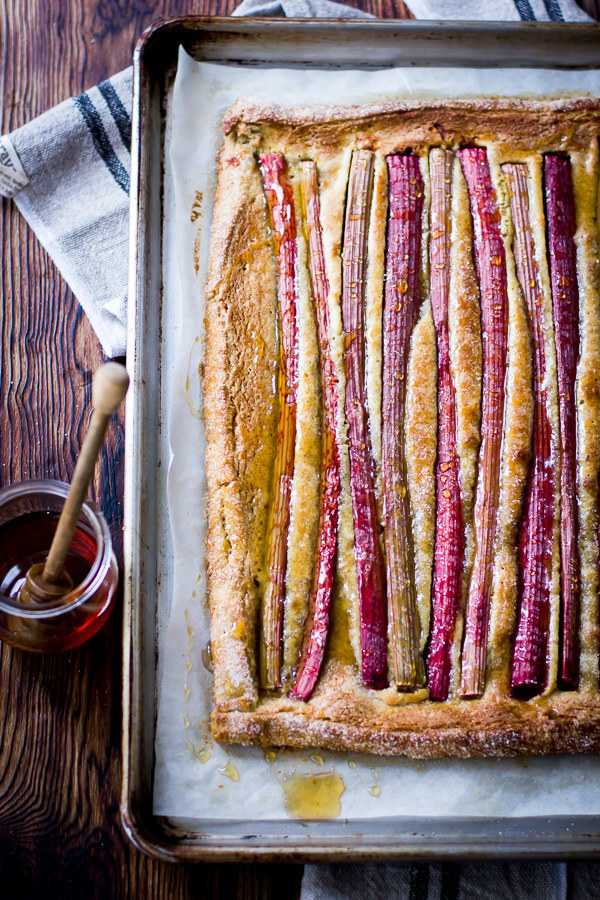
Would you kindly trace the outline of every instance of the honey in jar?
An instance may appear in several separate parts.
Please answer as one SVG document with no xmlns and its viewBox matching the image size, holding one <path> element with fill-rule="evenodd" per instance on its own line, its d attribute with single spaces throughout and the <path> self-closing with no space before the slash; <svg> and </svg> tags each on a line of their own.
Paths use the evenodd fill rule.
<svg viewBox="0 0 600 900">
<path fill-rule="evenodd" d="M 19 483 L 0 490 L 0 638 L 14 646 L 39 652 L 56 652 L 73 648 L 92 637 L 106 621 L 114 603 L 118 578 L 117 565 L 112 549 L 108 527 L 103 517 L 88 503 L 84 504 L 64 567 L 67 585 L 66 593 L 60 592 L 55 596 L 40 596 L 23 589 L 28 571 L 35 565 L 42 567 L 54 536 L 58 520 L 69 486 L 59 482 L 47 480 Z"/>
</svg>

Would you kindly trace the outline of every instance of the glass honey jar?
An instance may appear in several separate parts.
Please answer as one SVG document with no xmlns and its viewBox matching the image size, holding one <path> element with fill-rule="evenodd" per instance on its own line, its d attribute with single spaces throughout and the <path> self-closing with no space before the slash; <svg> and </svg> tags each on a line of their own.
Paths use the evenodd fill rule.
<svg viewBox="0 0 600 900">
<path fill-rule="evenodd" d="M 42 597 L 22 590 L 29 569 L 45 562 L 69 488 L 67 484 L 52 480 L 18 482 L 0 490 L 0 638 L 11 645 L 26 650 L 49 653 L 71 649 L 83 643 L 96 634 L 108 618 L 114 603 L 118 581 L 118 569 L 107 524 L 102 515 L 88 501 L 83 504 L 72 543 L 63 570 L 71 587 L 63 595 Z"/>
</svg>

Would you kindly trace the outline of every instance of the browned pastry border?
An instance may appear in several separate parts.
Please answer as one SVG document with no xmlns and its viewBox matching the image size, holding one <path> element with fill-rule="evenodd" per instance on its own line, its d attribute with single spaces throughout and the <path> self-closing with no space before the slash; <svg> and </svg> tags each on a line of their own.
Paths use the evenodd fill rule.
<svg viewBox="0 0 600 900">
<path fill-rule="evenodd" d="M 264 746 L 321 747 L 417 757 L 502 755 L 600 752 L 600 694 L 598 690 L 598 612 L 597 475 L 600 462 L 600 310 L 596 222 L 599 101 L 583 98 L 548 102 L 515 100 L 421 101 L 365 107 L 282 108 L 240 102 L 226 115 L 214 217 L 207 293 L 205 391 L 209 499 L 207 557 L 215 699 L 212 727 L 215 740 Z M 338 207 L 351 147 L 368 147 L 381 157 L 408 148 L 423 155 L 431 145 L 455 148 L 469 142 L 488 145 L 494 167 L 505 161 L 528 161 L 536 171 L 535 156 L 547 151 L 567 151 L 574 161 L 580 274 L 582 355 L 579 372 L 581 557 L 583 586 L 581 631 L 582 675 L 579 691 L 549 690 L 545 695 L 526 702 L 509 697 L 508 671 L 515 612 L 516 576 L 515 541 L 528 465 L 531 428 L 530 348 L 523 302 L 513 271 L 510 304 L 511 323 L 507 429 L 486 691 L 481 700 L 460 700 L 456 680 L 449 701 L 435 704 L 424 694 L 398 696 L 392 687 L 380 693 L 364 689 L 359 679 L 352 622 L 340 610 L 351 610 L 353 590 L 344 548 L 340 543 L 332 640 L 326 664 L 313 696 L 306 702 L 260 693 L 256 681 L 257 616 L 264 564 L 263 551 L 276 433 L 276 407 L 272 394 L 278 362 L 276 318 L 276 274 L 267 213 L 256 154 L 281 149 L 291 162 L 314 157 L 321 171 L 332 284 L 332 314 L 335 318 L 342 212 Z M 461 337 L 453 358 L 467 381 L 462 387 L 464 508 L 471 515 L 480 412 L 470 400 L 479 383 L 481 360 L 479 325 L 465 298 L 477 297 L 477 285 L 466 231 L 457 237 L 455 326 Z M 427 412 L 436 376 L 426 375 L 434 336 L 425 304 L 413 343 L 412 388 L 424 413 L 413 429 L 427 435 Z M 426 570 L 431 510 L 415 523 L 422 566 Z M 426 499 L 429 483 L 425 464 L 415 460 L 413 493 Z M 307 435 L 301 457 L 307 485 L 318 456 Z M 299 508 L 311 510 L 311 488 L 299 483 L 297 493 Z M 289 579 L 300 596 L 305 573 L 299 559 Z M 307 361 L 317 350 L 309 327 L 302 351 Z M 320 414 L 306 401 L 305 414 L 308 432 Z M 303 368 L 308 385 L 318 376 L 313 359 Z M 474 546 L 467 519 L 465 572 Z M 384 227 L 385 215 L 374 204 L 374 227 Z M 377 289 L 371 289 L 372 315 L 377 316 Z M 429 583 L 425 574 L 419 582 L 426 598 Z M 506 234 L 507 259 L 511 260 L 511 238 Z M 341 441 L 344 446 L 343 418 L 340 414 Z M 372 286 L 380 277 L 373 267 Z"/>
</svg>

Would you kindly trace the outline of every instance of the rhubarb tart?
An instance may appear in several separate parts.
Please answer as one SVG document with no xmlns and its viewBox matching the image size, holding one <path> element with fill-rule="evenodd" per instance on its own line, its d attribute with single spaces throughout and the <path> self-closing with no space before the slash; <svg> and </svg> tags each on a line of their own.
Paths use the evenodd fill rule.
<svg viewBox="0 0 600 900">
<path fill-rule="evenodd" d="M 226 116 L 212 232 L 207 294 L 204 381 L 209 489 L 207 555 L 214 689 L 213 735 L 218 741 L 272 746 L 319 747 L 422 757 L 600 752 L 599 629 L 600 289 L 598 239 L 599 101 L 584 98 L 532 102 L 513 100 L 397 103 L 367 107 L 278 108 L 240 101 Z"/>
</svg>

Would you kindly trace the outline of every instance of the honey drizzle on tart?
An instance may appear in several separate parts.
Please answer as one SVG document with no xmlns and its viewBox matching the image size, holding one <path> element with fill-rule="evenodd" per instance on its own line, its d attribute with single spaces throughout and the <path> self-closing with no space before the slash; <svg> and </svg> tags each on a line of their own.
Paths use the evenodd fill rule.
<svg viewBox="0 0 600 900">
<path fill-rule="evenodd" d="M 283 109 L 240 103 L 227 115 L 214 222 L 207 302 L 206 414 L 208 439 L 209 521 L 208 566 L 215 672 L 214 736 L 221 741 L 355 749 L 426 757 L 591 751 L 600 749 L 598 677 L 598 565 L 597 522 L 600 421 L 600 313 L 596 235 L 598 103 L 589 99 L 548 102 L 500 101 L 419 102 L 364 108 Z M 370 410 L 376 518 L 383 520 L 381 370 L 384 344 L 382 305 L 387 194 L 385 159 L 396 154 L 419 156 L 424 177 L 423 232 L 417 260 L 423 300 L 408 348 L 406 442 L 408 491 L 411 497 L 415 596 L 421 622 L 420 648 L 427 644 L 436 528 L 437 381 L 436 338 L 429 299 L 429 152 L 440 145 L 453 153 L 448 315 L 450 369 L 456 393 L 456 447 L 459 464 L 464 549 L 459 608 L 447 638 L 449 651 L 448 700 L 433 703 L 426 687 L 409 693 L 390 687 L 373 692 L 361 679 L 362 632 L 352 515 L 349 439 L 344 401 L 347 396 L 346 344 L 342 320 L 344 220 L 348 177 L 353 154 L 369 153 L 375 172 L 364 281 L 365 406 Z M 314 309 L 307 302 L 299 321 L 299 366 L 306 393 L 298 392 L 298 415 L 314 425 L 303 433 L 302 477 L 295 471 L 290 514 L 306 552 L 294 554 L 290 535 L 285 587 L 295 585 L 292 607 L 286 595 L 282 644 L 285 674 L 281 691 L 259 692 L 256 682 L 256 611 L 266 585 L 257 550 L 267 540 L 266 512 L 272 490 L 261 466 L 252 484 L 245 479 L 246 456 L 234 438 L 257 420 L 253 402 L 266 413 L 264 433 L 256 445 L 264 459 L 275 459 L 272 386 L 257 397 L 236 393 L 235 372 L 256 366 L 249 336 L 235 328 L 217 337 L 214 322 L 227 323 L 235 299 L 240 322 L 263 322 L 265 369 L 271 373 L 279 352 L 277 331 L 269 323 L 273 313 L 273 261 L 260 251 L 250 266 L 243 259 L 252 247 L 270 245 L 261 184 L 250 172 L 259 154 L 282 153 L 287 161 L 292 184 L 297 184 L 302 162 L 313 161 L 318 173 L 330 326 L 331 357 L 338 383 L 337 432 L 341 485 L 336 566 L 328 641 L 321 673 L 308 699 L 299 700 L 285 692 L 296 674 L 305 623 L 309 619 L 309 584 L 317 556 L 323 413 L 319 366 L 303 358 L 309 346 L 317 347 Z M 519 600 L 518 537 L 531 466 L 534 414 L 534 379 L 531 325 L 515 265 L 509 193 L 502 170 L 504 164 L 526 164 L 529 172 L 532 231 L 541 283 L 542 327 L 547 365 L 547 403 L 551 456 L 560 475 L 557 374 L 546 245 L 540 160 L 546 153 L 567 154 L 573 168 L 581 349 L 577 372 L 577 482 L 582 583 L 579 636 L 581 673 L 578 690 L 556 689 L 560 635 L 560 493 L 556 477 L 551 506 L 546 680 L 537 696 L 526 700 L 510 696 L 510 671 Z M 461 699 L 460 686 L 465 600 L 475 554 L 474 504 L 481 429 L 482 342 L 479 289 L 473 250 L 472 209 L 457 153 L 463 146 L 485 148 L 499 212 L 499 238 L 505 256 L 508 317 L 505 395 L 485 664 L 481 698 Z M 225 513 L 225 496 L 249 528 L 242 530 Z M 307 268 L 307 253 L 298 237 L 299 270 Z M 245 510 L 248 494 L 257 500 L 257 509 Z M 264 301 L 254 291 L 258 282 L 266 286 Z M 247 235 L 234 224 L 246 218 Z M 306 512 L 306 530 L 296 509 Z M 316 498 L 311 517 L 307 497 Z"/>
</svg>

